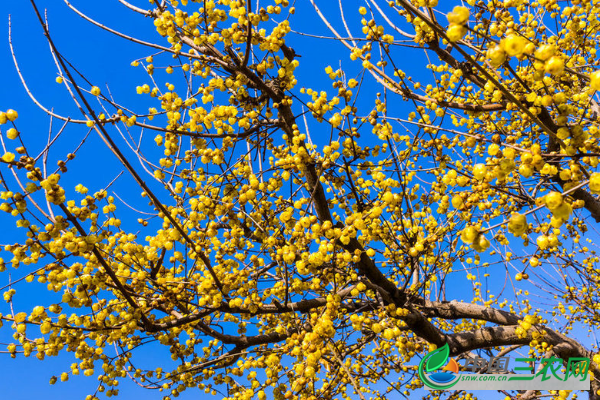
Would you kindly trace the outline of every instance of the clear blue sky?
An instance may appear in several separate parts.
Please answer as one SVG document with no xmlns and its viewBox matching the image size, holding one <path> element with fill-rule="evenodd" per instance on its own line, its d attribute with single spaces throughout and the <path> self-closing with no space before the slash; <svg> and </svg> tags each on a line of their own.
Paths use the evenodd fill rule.
<svg viewBox="0 0 600 400">
<path fill-rule="evenodd" d="M 47 43 L 29 1 L 6 1 L 0 14 L 0 75 L 3 79 L 0 100 L 0 110 L 11 108 L 19 111 L 18 127 L 29 144 L 38 141 L 41 147 L 47 141 L 50 119 L 34 105 L 23 88 L 13 65 L 8 43 L 8 16 L 11 16 L 13 45 L 23 74 L 34 95 L 45 105 L 76 117 L 80 117 L 66 94 L 55 81 L 57 74 Z M 81 71 L 97 85 L 104 88 L 105 83 L 109 83 L 114 95 L 129 100 L 140 100 L 135 93 L 136 80 L 143 78 L 143 72 L 129 66 L 132 59 L 147 55 L 148 51 L 94 27 L 77 16 L 61 1 L 36 1 L 41 10 L 47 7 L 51 33 L 61 52 Z M 42 399 L 82 399 L 97 388 L 97 380 L 82 376 L 72 376 L 69 381 L 52 386 L 47 383 L 51 377 L 69 369 L 70 364 L 77 361 L 69 352 L 57 357 L 47 357 L 44 361 L 20 356 L 13 360 L 6 354 L 0 354 L 0 375 L 5 383 L 1 398 L 17 400 Z M 85 1 L 73 1 L 74 5 L 106 24 L 121 28 L 133 35 L 146 39 L 154 38 L 151 21 L 126 10 L 116 1 L 91 2 Z M 47 294 L 31 285 L 15 285 L 18 292 L 15 305 L 24 310 L 30 310 L 37 300 L 48 298 Z M 160 399 L 162 394 L 141 389 L 129 381 L 124 381 L 120 388 L 122 398 L 132 398 L 140 396 L 150 399 Z M 14 232 L 14 220 L 2 214 L 1 219 L 0 244 L 12 243 Z M 84 150 L 81 159 L 92 158 L 97 164 L 104 157 L 112 157 L 99 142 L 95 147 L 93 143 Z M 65 140 L 57 144 L 61 150 L 71 148 L 85 131 L 76 128 L 65 135 Z M 100 185 L 105 184 L 116 176 L 118 169 L 112 161 L 95 167 L 114 166 L 102 174 Z M 1 329 L 0 343 L 12 342 L 9 329 Z M 25 274 L 25 269 L 10 272 L 14 281 Z M 5 314 L 10 313 L 7 304 L 2 300 L 0 311 Z M 8 283 L 8 274 L 1 274 L 0 287 Z M 82 169 L 73 175 L 86 173 L 90 166 L 82 163 Z M 181 398 L 198 398 L 198 394 L 189 394 Z M 161 353 L 151 353 L 149 357 L 157 357 Z M 61 124 L 56 122 L 55 131 Z M 144 6 L 148 2 L 137 2 Z"/>
<path fill-rule="evenodd" d="M 28 0 L 6 2 L 0 15 L 0 74 L 2 78 L 0 110 L 15 109 L 19 112 L 18 127 L 26 142 L 39 150 L 46 144 L 49 130 L 49 117 L 35 106 L 24 90 L 13 64 L 8 42 L 8 16 L 12 21 L 12 39 L 19 66 L 33 95 L 45 106 L 66 115 L 81 118 L 69 96 L 55 81 L 57 72 L 41 28 Z M 51 34 L 61 53 L 88 79 L 105 91 L 107 83 L 113 96 L 123 104 L 143 110 L 156 104 L 145 104 L 145 98 L 136 94 L 136 86 L 150 82 L 142 69 L 129 66 L 132 60 L 147 57 L 155 51 L 116 37 L 82 20 L 60 0 L 39 0 L 35 2 L 40 10 L 47 8 Z M 48 384 L 50 377 L 69 370 L 70 364 L 77 361 L 70 352 L 56 357 L 47 357 L 44 361 L 19 356 L 14 361 L 6 354 L 0 354 L 0 375 L 6 384 L 0 397 L 15 400 L 26 400 L 40 398 L 48 400 L 81 399 L 95 390 L 98 382 L 93 378 L 72 375 L 67 383 Z M 91 191 L 98 190 L 115 178 L 121 170 L 114 157 L 94 135 L 90 135 L 88 142 L 65 177 L 71 184 L 95 182 L 88 185 Z M 96 20 L 143 40 L 162 42 L 162 38 L 155 32 L 152 21 L 128 10 L 115 0 L 96 2 L 73 0 L 73 5 Z M 298 76 L 314 88 L 331 90 L 331 82 L 327 79 L 324 69 L 328 62 L 338 68 L 338 59 L 347 65 L 352 64 L 346 53 L 338 46 L 339 56 L 331 56 L 332 48 L 325 46 L 322 40 L 290 34 L 291 43 L 302 56 Z M 45 301 L 53 301 L 40 284 L 16 284 L 15 307 L 29 312 L 33 306 Z M 330 35 L 313 10 L 305 4 L 293 19 L 292 28 L 315 34 Z M 165 393 L 141 389 L 128 380 L 123 380 L 119 386 L 121 399 L 128 399 L 142 396 L 147 399 L 160 399 Z M 57 142 L 57 153 L 68 151 L 78 144 L 86 129 L 79 128 L 68 130 L 62 139 Z M 14 220 L 2 212 L 0 216 L 0 245 L 14 242 Z M 112 188 L 123 197 L 140 194 L 128 177 L 122 176 Z M 171 358 L 169 352 L 157 347 L 144 352 L 142 361 L 159 364 Z M 13 340 L 9 329 L 0 329 L 0 351 Z M 197 390 L 188 390 L 178 398 L 185 399 L 211 397 Z M 25 269 L 10 272 L 12 281 L 26 275 Z M 0 312 L 7 314 L 11 311 L 4 301 L 0 301 Z M 0 274 L 0 287 L 8 283 L 8 273 Z M 139 7 L 148 7 L 148 1 L 133 1 Z M 54 131 L 62 124 L 55 120 Z M 360 2 L 349 2 L 356 9 Z M 328 4 L 320 4 L 328 12 Z"/>
<path fill-rule="evenodd" d="M 0 92 L 0 110 L 11 108 L 19 111 L 18 125 L 28 144 L 39 140 L 38 148 L 42 148 L 48 138 L 49 118 L 35 106 L 24 90 L 13 65 L 8 44 L 8 14 L 12 19 L 13 42 L 22 73 L 35 96 L 47 107 L 53 107 L 63 114 L 80 117 L 67 94 L 54 82 L 57 74 L 44 37 L 29 0 L 6 1 L 0 16 L 0 74 L 2 81 Z M 51 33 L 59 49 L 72 64 L 104 92 L 107 83 L 115 98 L 125 105 L 133 104 L 140 110 L 146 109 L 150 103 L 134 91 L 137 85 L 148 83 L 148 76 L 139 68 L 130 67 L 131 61 L 151 55 L 154 51 L 118 38 L 91 25 L 74 14 L 61 0 L 40 0 L 36 2 L 41 10 L 47 7 Z M 34 357 L 11 360 L 7 354 L 0 354 L 0 375 L 5 383 L 1 397 L 13 400 L 82 398 L 93 391 L 97 383 L 94 378 L 73 377 L 66 383 L 47 385 L 51 376 L 69 370 L 69 365 L 76 361 L 70 352 L 61 356 L 38 361 Z M 352 63 L 342 45 L 307 37 L 302 37 L 291 33 L 288 43 L 302 56 L 298 72 L 299 88 L 306 82 L 315 89 L 331 89 L 331 82 L 323 71 L 329 63 L 336 70 L 340 62 L 347 71 L 360 71 L 360 63 Z M 127 10 L 115 0 L 94 1 L 84 0 L 73 0 L 74 5 L 95 19 L 138 38 L 150 41 L 163 40 L 155 32 L 151 20 Z M 112 180 L 121 171 L 115 159 L 93 134 L 68 175 L 73 184 L 92 181 L 89 190 L 98 190 Z M 299 0 L 297 6 L 298 12 L 291 22 L 292 29 L 315 34 L 331 36 L 306 0 Z M 33 285 L 17 285 L 16 305 L 22 310 L 29 311 L 35 305 L 52 297 Z M 149 399 L 160 399 L 164 394 L 139 388 L 125 379 L 119 387 L 122 400 L 140 396 Z M 14 220 L 2 213 L 0 217 L 0 245 L 14 242 Z M 57 143 L 61 150 L 68 150 L 78 143 L 86 129 L 70 129 L 63 139 Z M 140 190 L 131 190 L 131 180 L 124 176 L 114 185 L 114 190 L 125 196 L 136 196 Z M 154 349 L 143 354 L 144 361 L 160 363 L 170 357 L 163 349 Z M 418 77 L 424 75 L 423 63 L 417 58 L 408 69 Z M 9 329 L 0 329 L 0 351 L 6 347 L 2 344 L 12 341 Z M 195 390 L 187 390 L 180 399 L 198 399 L 207 395 Z M 335 13 L 336 8 L 331 0 L 318 1 L 324 12 Z M 343 2 L 347 10 L 355 10 L 364 3 L 352 0 Z M 395 97 L 389 108 L 393 110 L 404 109 L 399 98 Z M 25 276 L 26 270 L 11 271 L 12 280 Z M 0 313 L 11 313 L 6 303 L 0 300 Z M 449 287 L 456 293 L 465 292 L 465 299 L 469 296 L 462 286 Z M 1 274 L 0 287 L 8 283 L 8 274 Z M 148 6 L 147 0 L 133 1 L 141 7 Z M 376 86 L 364 90 L 377 91 Z M 363 96 L 371 101 L 375 96 Z M 55 122 L 55 131 L 61 123 Z M 464 282 L 460 276 L 456 282 Z"/>
</svg>

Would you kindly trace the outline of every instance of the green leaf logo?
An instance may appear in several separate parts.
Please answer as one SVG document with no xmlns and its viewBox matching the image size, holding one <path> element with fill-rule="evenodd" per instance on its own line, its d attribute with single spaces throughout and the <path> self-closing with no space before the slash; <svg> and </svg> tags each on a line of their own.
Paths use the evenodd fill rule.
<svg viewBox="0 0 600 400">
<path fill-rule="evenodd" d="M 450 351 L 449 345 L 446 343 L 445 345 L 434 351 L 429 353 L 422 358 L 418 368 L 418 375 L 422 382 L 429 388 L 435 390 L 446 390 L 452 387 L 458 382 L 459 378 L 458 376 L 452 381 L 448 383 L 440 383 L 428 378 L 427 374 L 440 368 L 446 363 L 449 357 Z"/>
<path fill-rule="evenodd" d="M 425 366 L 427 372 L 435 371 L 436 370 L 445 364 L 448 359 L 450 351 L 448 344 L 446 343 L 445 345 L 428 354 L 427 359 Z"/>
</svg>

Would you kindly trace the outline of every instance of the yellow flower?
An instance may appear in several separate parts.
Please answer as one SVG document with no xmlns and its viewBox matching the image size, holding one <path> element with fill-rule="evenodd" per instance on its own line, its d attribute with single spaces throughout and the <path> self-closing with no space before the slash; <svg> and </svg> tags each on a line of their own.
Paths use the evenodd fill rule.
<svg viewBox="0 0 600 400">
<path fill-rule="evenodd" d="M 461 25 L 452 25 L 448 28 L 447 33 L 448 39 L 453 42 L 455 42 L 461 39 L 465 35 L 467 31 L 466 27 L 465 27 Z"/>
<path fill-rule="evenodd" d="M 490 242 L 486 239 L 484 235 L 480 234 L 475 238 L 475 239 L 472 245 L 473 249 L 477 251 L 478 252 L 483 252 L 489 248 L 490 244 Z"/>
<path fill-rule="evenodd" d="M 552 214 L 556 217 L 564 220 L 568 220 L 572 212 L 572 207 L 568 203 L 563 201 L 563 203 L 558 207 L 553 210 L 552 209 Z"/>
<path fill-rule="evenodd" d="M 468 243 L 473 243 L 473 241 L 477 238 L 478 234 L 478 229 L 473 226 L 470 226 L 462 230 L 461 234 L 461 238 L 463 242 Z"/>
<path fill-rule="evenodd" d="M 548 45 L 543 45 L 538 48 L 535 52 L 535 57 L 540 60 L 542 61 L 546 61 L 556 53 L 556 48 L 554 45 L 550 45 L 546 44 Z"/>
<path fill-rule="evenodd" d="M 468 21 L 469 15 L 469 9 L 465 7 L 461 6 L 455 6 L 452 12 L 448 13 L 447 18 L 449 23 L 451 24 L 455 24 L 460 25 L 464 24 Z"/>
<path fill-rule="evenodd" d="M 544 198 L 546 206 L 551 210 L 558 209 L 556 208 L 560 207 L 563 202 L 563 198 L 560 192 L 552 192 L 548 194 Z"/>
<path fill-rule="evenodd" d="M 501 46 L 495 46 L 487 51 L 487 55 L 489 59 L 491 64 L 496 67 L 501 65 L 506 59 L 506 54 L 504 50 L 503 50 Z"/>
<path fill-rule="evenodd" d="M 13 110 L 14 109 L 10 109 L 6 111 L 6 116 L 9 121 L 14 121 L 18 118 L 18 114 L 17 111 Z"/>
<path fill-rule="evenodd" d="M 600 90 L 600 70 L 596 71 L 595 71 L 590 74 L 590 87 L 595 90 Z"/>
<path fill-rule="evenodd" d="M 538 247 L 542 250 L 546 249 L 549 245 L 549 241 L 547 236 L 545 235 L 541 235 L 536 239 L 536 243 Z"/>
<path fill-rule="evenodd" d="M 484 164 L 476 164 L 473 169 L 473 175 L 475 179 L 480 180 L 484 179 L 487 173 L 487 166 Z"/>
<path fill-rule="evenodd" d="M 600 194 L 600 173 L 593 173 L 590 178 L 589 182 L 589 186 L 592 193 L 596 194 Z"/>
<path fill-rule="evenodd" d="M 7 137 L 12 140 L 12 139 L 16 139 L 18 136 L 18 131 L 14 128 L 10 128 L 7 132 Z"/>
<path fill-rule="evenodd" d="M 511 34 L 504 39 L 501 44 L 505 52 L 510 56 L 517 56 L 523 54 L 527 44 L 527 40 L 520 36 L 515 34 Z"/>
<path fill-rule="evenodd" d="M 27 314 L 23 312 L 19 312 L 21 313 L 16 314 L 14 318 L 14 320 L 16 323 L 20 323 L 26 320 Z"/>
<path fill-rule="evenodd" d="M 553 75 L 557 75 L 561 74 L 564 70 L 564 62 L 561 57 L 556 56 L 552 56 L 545 64 L 544 66 L 545 72 L 546 72 Z"/>
<path fill-rule="evenodd" d="M 451 201 L 453 207 L 457 209 L 459 209 L 463 208 L 464 204 L 464 202 L 461 196 L 459 195 L 454 195 Z"/>
<path fill-rule="evenodd" d="M 13 162 L 15 158 L 15 154 L 11 153 L 12 152 L 7 152 L 2 156 L 2 160 L 7 163 Z"/>
<path fill-rule="evenodd" d="M 533 267 L 537 267 L 539 264 L 539 259 L 535 257 L 532 257 L 529 261 L 530 265 Z"/>
<path fill-rule="evenodd" d="M 528 226 L 526 216 L 522 214 L 518 213 L 513 213 L 508 223 L 508 230 L 515 236 L 521 236 L 526 231 Z"/>
</svg>

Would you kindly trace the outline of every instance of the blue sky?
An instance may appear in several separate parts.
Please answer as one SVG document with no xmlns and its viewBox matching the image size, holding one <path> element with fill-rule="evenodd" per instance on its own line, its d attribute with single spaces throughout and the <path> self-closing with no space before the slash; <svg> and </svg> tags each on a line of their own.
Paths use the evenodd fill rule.
<svg viewBox="0 0 600 400">
<path fill-rule="evenodd" d="M 3 61 L 0 65 L 0 74 L 3 78 L 2 93 L 0 100 L 0 109 L 16 108 L 20 114 L 18 126 L 30 143 L 38 141 L 40 147 L 47 142 L 50 119 L 34 105 L 23 89 L 11 58 L 8 42 L 8 17 L 10 13 L 12 25 L 12 40 L 22 73 L 35 96 L 48 107 L 54 107 L 60 112 L 78 116 L 65 92 L 55 81 L 57 73 L 41 29 L 29 0 L 6 3 L 0 16 L 0 57 Z M 78 17 L 60 1 L 37 1 L 38 7 L 42 10 L 47 6 L 51 32 L 61 52 L 97 85 L 102 87 L 109 81 L 115 96 L 125 96 L 130 99 L 135 95 L 135 81 L 140 78 L 141 72 L 128 66 L 136 53 L 140 57 L 146 54 L 142 49 L 93 27 Z M 43 361 L 32 358 L 19 357 L 13 361 L 6 353 L 0 356 L 0 373 L 7 384 L 2 397 L 18 400 L 38 398 L 54 399 L 75 398 L 83 399 L 96 388 L 97 381 L 83 376 L 72 377 L 68 382 L 52 386 L 48 384 L 51 377 L 69 369 L 70 364 L 76 360 L 69 354 L 47 358 Z M 129 32 L 146 38 L 151 37 L 147 20 L 127 12 L 116 12 L 121 8 L 115 0 L 100 7 L 94 2 L 75 2 L 76 6 L 91 12 L 97 19 L 126 28 Z M 15 300 L 19 308 L 30 309 L 37 299 L 46 298 L 46 294 L 27 285 L 16 285 L 18 293 Z M 127 380 L 120 388 L 123 398 L 130 398 L 144 394 L 148 398 L 161 398 L 157 392 L 148 393 Z M 0 234 L 0 239 L 3 244 L 9 243 L 14 232 L 14 221 L 2 215 L 0 222 L 4 228 Z M 90 154 L 81 153 L 82 158 L 112 157 L 99 142 L 97 146 L 86 146 Z M 81 130 L 77 129 L 66 133 L 65 140 L 56 144 L 65 149 L 76 143 Z M 12 340 L 7 329 L 0 331 L 0 341 L 6 343 Z M 11 273 L 13 280 L 22 276 L 24 271 L 17 270 Z M 107 171 L 105 179 L 111 180 L 116 175 L 117 171 Z M 0 308 L 0 312 L 10 313 L 4 301 Z M 8 283 L 8 274 L 3 274 L 0 285 Z M 89 141 L 97 141 L 96 137 L 91 136 Z"/>
<path fill-rule="evenodd" d="M 3 78 L 0 100 L 0 111 L 12 108 L 19 111 L 18 129 L 36 154 L 46 144 L 50 125 L 48 116 L 36 107 L 26 93 L 13 64 L 8 41 L 8 16 L 10 15 L 12 27 L 12 41 L 20 69 L 33 95 L 45 106 L 65 115 L 81 118 L 69 96 L 55 81 L 57 72 L 41 28 L 29 1 L 15 1 L 6 3 L 0 17 L 0 74 Z M 86 78 L 106 92 L 107 83 L 114 98 L 127 105 L 134 104 L 140 111 L 152 104 L 143 97 L 136 94 L 136 86 L 149 82 L 147 74 L 140 68 L 130 67 L 131 61 L 151 55 L 154 51 L 118 38 L 82 20 L 61 1 L 51 0 L 38 0 L 37 5 L 42 12 L 46 7 L 51 34 L 59 50 Z M 83 398 L 94 391 L 98 381 L 82 376 L 71 376 L 67 383 L 47 384 L 51 377 L 69 369 L 70 364 L 77 361 L 69 352 L 55 357 L 47 357 L 44 361 L 20 356 L 13 360 L 6 354 L 0 354 L 0 373 L 4 381 L 20 383 L 6 385 L 2 397 L 17 400 L 25 400 L 42 397 L 48 400 L 71 398 Z M 113 155 L 109 152 L 96 136 L 92 134 L 65 176 L 72 185 L 82 182 L 92 191 L 99 190 L 115 178 L 121 170 Z M 143 40 L 161 41 L 150 20 L 128 10 L 114 0 L 103 2 L 100 8 L 97 2 L 73 1 L 73 5 L 96 20 Z M 299 77 L 307 78 L 313 87 L 331 89 L 331 84 L 323 70 L 334 57 L 324 57 L 323 40 L 290 34 L 290 38 L 303 42 L 296 49 L 302 56 Z M 41 284 L 16 284 L 15 306 L 22 310 L 31 310 L 33 306 L 44 301 L 51 302 L 58 301 Z M 299 12 L 294 18 L 292 28 L 316 34 L 330 35 L 311 8 L 299 7 Z M 166 394 L 139 388 L 127 379 L 119 384 L 120 398 L 126 399 L 141 396 L 150 399 L 159 399 Z M 57 153 L 63 153 L 75 147 L 87 131 L 81 127 L 68 128 L 56 144 Z M 0 217 L 0 244 L 6 244 L 14 242 L 14 220 L 3 213 Z M 158 345 L 141 353 L 141 361 L 158 364 L 170 359 L 170 354 Z M 111 188 L 125 198 L 140 194 L 128 176 L 124 174 Z M 1 329 L 0 334 L 0 349 L 12 341 L 10 329 Z M 179 397 L 183 399 L 210 397 L 196 390 L 189 390 Z M 25 275 L 25 270 L 11 271 L 11 279 L 15 280 Z M 0 287 L 9 283 L 8 274 L 1 274 Z M 339 58 L 347 64 L 351 63 L 345 52 L 339 52 Z M 1 302 L 0 313 L 10 313 L 7 303 Z M 54 120 L 53 132 L 57 131 L 63 123 Z M 149 3 L 137 0 L 136 5 L 143 7 Z"/>
<path fill-rule="evenodd" d="M 8 44 L 8 14 L 12 21 L 12 40 L 22 73 L 36 98 L 47 107 L 53 107 L 64 115 L 80 116 L 68 95 L 55 81 L 57 74 L 45 39 L 29 1 L 8 1 L 0 15 L 0 75 L 3 79 L 0 100 L 0 110 L 17 109 L 20 115 L 18 126 L 28 143 L 34 143 L 33 148 L 42 149 L 48 139 L 49 118 L 35 106 L 25 92 L 13 65 Z M 84 21 L 67 8 L 63 2 L 52 0 L 41 0 L 36 2 L 42 11 L 47 6 L 51 34 L 62 54 L 93 83 L 105 91 L 108 83 L 111 93 L 122 103 L 143 110 L 151 104 L 145 97 L 136 94 L 136 86 L 150 82 L 142 69 L 129 66 L 131 61 L 149 56 L 153 51 L 116 37 Z M 43 397 L 47 400 L 70 398 L 82 398 L 93 390 L 97 383 L 93 378 L 73 377 L 66 383 L 48 385 L 49 378 L 67 370 L 75 358 L 68 354 L 38 362 L 34 357 L 11 360 L 7 354 L 0 354 L 0 370 L 5 382 L 24 382 L 19 384 L 7 384 L 3 390 L 4 397 L 17 400 Z M 348 74 L 360 72 L 360 64 L 351 62 L 345 49 L 334 42 L 290 33 L 288 43 L 302 56 L 297 74 L 300 88 L 306 81 L 314 89 L 331 91 L 331 82 L 323 71 L 329 63 L 336 70 L 341 62 Z M 121 170 L 113 156 L 95 135 L 90 135 L 88 142 L 70 168 L 67 182 L 89 184 L 91 192 L 102 188 L 116 177 Z M 141 39 L 152 41 L 161 41 L 150 20 L 126 9 L 115 0 L 104 0 L 100 8 L 97 2 L 78 0 L 73 4 L 95 19 Z M 331 36 L 309 4 L 297 4 L 298 12 L 291 21 L 292 29 L 318 35 Z M 35 285 L 18 285 L 15 303 L 22 310 L 29 310 L 42 301 L 52 301 L 52 295 L 39 290 Z M 159 399 L 164 394 L 139 388 L 125 379 L 119 387 L 123 399 L 141 396 L 150 399 Z M 86 130 L 81 128 L 69 128 L 55 146 L 67 152 L 79 143 Z M 0 245 L 14 242 L 14 220 L 2 213 L 0 217 Z M 113 189 L 125 198 L 137 199 L 140 191 L 132 189 L 132 180 L 125 175 L 115 182 Z M 418 78 L 427 74 L 417 52 L 411 52 L 412 61 L 405 70 Z M 456 276 L 456 286 L 449 285 L 448 297 L 469 299 L 471 294 L 462 286 L 463 276 Z M 142 354 L 143 361 L 159 363 L 170 355 L 156 346 Z M 318 2 L 324 12 L 334 16 L 338 6 L 328 0 Z M 390 111 L 407 113 L 404 104 L 395 96 Z M 182 399 L 203 398 L 203 394 L 190 389 L 182 395 Z M 354 11 L 363 4 L 359 1 L 344 1 L 346 11 Z M 0 343 L 12 342 L 9 330 L 3 328 L 0 332 Z M 25 274 L 23 270 L 11 271 L 11 279 L 17 279 Z M 0 287 L 8 283 L 8 274 L 1 274 Z M 0 313 L 9 313 L 6 303 L 0 302 Z M 363 89 L 374 94 L 379 88 L 375 85 Z M 147 6 L 147 1 L 136 1 L 138 6 Z M 54 130 L 60 128 L 60 122 L 55 121 Z M 371 99 L 375 97 L 365 94 L 364 98 Z M 327 129 L 323 136 L 329 136 Z"/>
</svg>

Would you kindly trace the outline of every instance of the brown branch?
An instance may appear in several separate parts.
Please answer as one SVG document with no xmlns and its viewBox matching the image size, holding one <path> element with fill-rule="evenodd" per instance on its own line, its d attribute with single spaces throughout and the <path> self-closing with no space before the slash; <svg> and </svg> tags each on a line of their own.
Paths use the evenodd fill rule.
<svg viewBox="0 0 600 400">
<path fill-rule="evenodd" d="M 506 104 L 499 104 L 495 103 L 478 105 L 480 104 L 462 103 L 450 101 L 437 100 L 433 98 L 417 94 L 409 90 L 401 88 L 394 91 L 399 93 L 411 99 L 416 100 L 423 102 L 431 102 L 443 107 L 451 108 L 469 111 L 482 112 L 500 111 L 506 108 Z M 393 86 L 389 88 L 394 89 Z"/>
<path fill-rule="evenodd" d="M 92 250 L 92 252 L 119 290 L 126 300 L 134 309 L 139 310 L 139 307 L 133 298 L 129 295 L 128 291 L 112 269 L 108 264 L 94 243 Z M 88 237 L 87 233 L 64 204 L 59 204 L 59 206 L 68 219 L 83 237 Z M 152 324 L 142 311 L 141 318 L 145 327 L 149 328 Z M 41 176 L 37 177 L 41 179 Z"/>
<path fill-rule="evenodd" d="M 447 319 L 460 319 L 464 318 L 482 320 L 501 325 L 516 325 L 520 319 L 518 316 L 509 312 L 475 304 L 460 302 L 455 300 L 448 302 L 434 302 L 421 299 L 422 305 L 418 308 L 423 310 L 424 315 L 429 318 L 433 317 Z"/>
<path fill-rule="evenodd" d="M 479 71 L 483 75 L 485 79 L 490 81 L 509 101 L 513 103 L 545 132 L 551 136 L 555 136 L 555 133 L 535 115 L 530 111 L 526 104 L 522 102 L 509 90 L 503 85 L 487 70 L 473 59 L 470 54 L 468 54 L 459 44 L 455 45 L 456 50 L 460 53 L 471 66 Z M 449 42 L 451 42 L 442 28 L 436 23 L 432 21 L 417 8 L 407 0 L 399 0 L 399 1 L 406 11 L 421 18 L 424 22 L 440 36 Z M 556 138 L 556 140 L 562 142 L 560 139 Z"/>
<path fill-rule="evenodd" d="M 244 350 L 243 346 L 235 346 L 233 349 L 215 359 L 199 364 L 193 366 L 188 369 L 183 371 L 176 374 L 171 374 L 171 376 L 184 374 L 204 369 L 211 367 L 220 369 L 225 368 L 234 364 L 241 356 Z M 220 364 L 216 366 L 216 364 Z"/>
<path fill-rule="evenodd" d="M 600 223 L 600 201 L 594 196 L 590 193 L 582 189 L 577 189 L 570 195 L 575 199 L 584 201 L 584 207 L 589 211 L 596 222 Z"/>
<path fill-rule="evenodd" d="M 438 40 L 434 40 L 426 43 L 432 51 L 433 50 L 436 53 L 440 60 L 446 63 L 455 69 L 461 70 L 463 72 L 463 76 L 478 86 L 482 88 L 484 87 L 486 82 L 481 79 L 480 77 L 473 73 L 471 69 L 467 68 L 466 64 L 458 62 L 455 57 L 452 56 L 449 51 L 440 47 Z"/>
<path fill-rule="evenodd" d="M 192 248 L 196 248 L 195 244 L 171 214 L 148 187 L 114 142 L 95 113 L 93 109 L 84 96 L 72 75 L 63 58 L 58 51 L 50 35 L 47 25 L 41 16 L 34 0 L 30 0 L 48 41 L 53 51 L 57 56 L 59 62 L 72 83 L 78 95 L 95 122 L 94 127 L 109 146 L 111 150 L 130 173 L 137 183 L 146 193 L 156 208 L 163 213 L 164 217 L 168 219 L 173 226 Z M 208 258 L 202 251 L 196 253 L 205 265 L 217 287 L 226 298 L 228 298 L 219 279 L 214 271 Z M 80 107 L 80 111 L 85 115 L 85 111 Z"/>
<path fill-rule="evenodd" d="M 271 333 L 247 337 L 243 335 L 239 336 L 224 334 L 218 332 L 207 325 L 204 322 L 198 321 L 195 326 L 202 332 L 220 341 L 225 344 L 233 344 L 244 349 L 250 347 L 264 344 L 281 342 L 293 334 L 309 327 L 306 326 L 302 326 L 291 329 L 285 333 L 271 332 Z"/>
<path fill-rule="evenodd" d="M 247 32 L 246 45 L 244 57 L 242 64 L 243 67 L 246 67 L 249 59 L 252 42 L 252 23 L 250 19 L 251 7 L 251 0 L 246 0 L 247 12 L 246 19 L 247 17 Z"/>
<path fill-rule="evenodd" d="M 268 120 L 260 121 L 255 125 L 242 132 L 235 134 L 224 133 L 220 134 L 215 134 L 191 132 L 184 129 L 174 129 L 162 128 L 152 125 L 135 121 L 134 125 L 156 131 L 177 134 L 197 138 L 221 139 L 227 137 L 238 139 L 243 139 L 253 134 L 257 133 L 264 128 L 277 127 L 279 121 L 275 120 Z M 115 120 L 118 118 L 111 118 L 111 120 Z M 104 120 L 103 122 L 113 122 Z"/>
<path fill-rule="evenodd" d="M 153 43 L 144 41 L 122 33 L 108 27 L 92 19 L 77 9 L 66 0 L 64 0 L 67 6 L 71 9 L 81 17 L 87 21 L 115 35 L 138 44 L 167 52 L 178 55 L 180 54 L 180 52 L 168 47 L 157 45 Z M 187 57 L 204 61 L 213 61 L 217 60 L 213 57 L 202 55 L 186 54 L 186 58 Z M 157 16 L 153 13 L 151 13 L 153 17 Z"/>
<path fill-rule="evenodd" d="M 444 337 L 445 341 L 437 344 L 440 345 L 444 343 L 448 343 L 452 355 L 456 355 L 476 349 L 489 348 L 501 346 L 518 344 L 525 345 L 530 343 L 533 339 L 531 335 L 522 336 L 518 336 L 516 332 L 518 326 L 513 325 L 509 326 L 505 326 L 487 327 L 471 331 L 463 332 L 447 335 Z"/>
<path fill-rule="evenodd" d="M 305 313 L 317 308 L 326 306 L 328 300 L 324 297 L 319 298 L 303 300 L 285 305 L 277 304 L 267 304 L 257 308 L 254 312 L 244 308 L 228 306 L 230 304 L 223 302 L 218 308 L 210 308 L 201 312 L 197 312 L 163 323 L 156 323 L 147 331 L 152 332 L 162 331 L 195 322 L 215 312 L 221 312 L 235 314 L 247 314 L 254 315 L 284 313 L 294 312 Z M 363 302 L 358 302 L 340 306 L 349 311 L 354 311 L 372 306 L 374 304 Z M 343 299 L 355 288 L 355 285 L 335 293 Z"/>
</svg>

